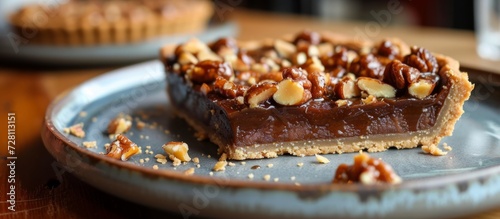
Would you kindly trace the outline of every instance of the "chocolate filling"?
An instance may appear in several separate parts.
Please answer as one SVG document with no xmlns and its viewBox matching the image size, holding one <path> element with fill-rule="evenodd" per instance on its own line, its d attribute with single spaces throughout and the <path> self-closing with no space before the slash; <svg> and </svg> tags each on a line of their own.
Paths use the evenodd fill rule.
<svg viewBox="0 0 500 219">
<path fill-rule="evenodd" d="M 284 142 L 310 140 L 329 139 L 382 134 L 393 134 L 425 130 L 434 126 L 451 87 L 451 82 L 443 79 L 443 83 L 435 93 L 422 100 L 405 96 L 393 98 L 383 99 L 371 104 L 363 104 L 359 98 L 351 100 L 352 104 L 338 107 L 333 99 L 311 100 L 299 106 L 281 106 L 268 101 L 259 107 L 253 108 L 239 104 L 233 99 L 226 99 L 212 92 L 206 95 L 199 91 L 199 86 L 188 86 L 182 77 L 174 73 L 167 72 L 167 89 L 172 105 L 178 110 L 188 115 L 211 134 L 216 134 L 223 144 L 239 147 L 277 142 Z"/>
</svg>

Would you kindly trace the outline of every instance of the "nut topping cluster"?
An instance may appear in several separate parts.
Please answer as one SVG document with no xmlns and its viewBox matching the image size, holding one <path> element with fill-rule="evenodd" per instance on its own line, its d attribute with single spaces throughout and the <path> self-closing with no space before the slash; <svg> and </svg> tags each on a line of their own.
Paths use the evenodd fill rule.
<svg viewBox="0 0 500 219">
<path fill-rule="evenodd" d="M 260 107 L 268 104 L 287 106 L 306 104 L 310 101 L 359 99 L 362 104 L 369 104 L 388 98 L 411 98 L 424 99 L 433 95 L 440 80 L 438 72 L 440 67 L 434 56 L 426 49 L 419 47 L 409 47 L 397 39 L 384 40 L 370 48 L 354 48 L 348 45 L 337 44 L 317 32 L 305 31 L 296 35 L 294 39 L 266 41 L 241 44 L 230 38 L 224 38 L 208 45 L 196 40 L 191 40 L 177 47 L 173 55 L 167 61 L 168 70 L 183 77 L 190 86 L 206 95 L 216 95 L 223 99 L 233 100 L 237 103 L 251 108 Z"/>
</svg>

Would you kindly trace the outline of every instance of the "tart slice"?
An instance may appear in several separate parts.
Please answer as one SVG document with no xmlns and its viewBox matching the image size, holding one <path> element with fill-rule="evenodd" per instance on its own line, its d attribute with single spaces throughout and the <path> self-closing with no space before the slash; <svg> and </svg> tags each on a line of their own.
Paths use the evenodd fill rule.
<svg viewBox="0 0 500 219">
<path fill-rule="evenodd" d="M 178 46 L 165 46 L 161 51 L 161 58 L 165 65 L 167 77 L 167 90 L 172 105 L 182 117 L 200 132 L 205 133 L 219 148 L 219 153 L 226 153 L 228 158 L 238 160 L 276 157 L 283 154 L 301 155 L 354 152 L 365 150 L 372 152 L 384 151 L 390 147 L 405 148 L 438 144 L 441 138 L 451 135 L 455 124 L 462 114 L 464 101 L 468 99 L 473 88 L 466 73 L 460 72 L 458 62 L 448 57 L 432 53 L 421 47 L 410 47 L 397 39 L 389 39 L 376 43 L 355 40 L 329 33 L 322 34 L 304 31 L 291 38 L 249 42 L 238 42 L 227 37 L 207 45 L 195 39 Z"/>
</svg>

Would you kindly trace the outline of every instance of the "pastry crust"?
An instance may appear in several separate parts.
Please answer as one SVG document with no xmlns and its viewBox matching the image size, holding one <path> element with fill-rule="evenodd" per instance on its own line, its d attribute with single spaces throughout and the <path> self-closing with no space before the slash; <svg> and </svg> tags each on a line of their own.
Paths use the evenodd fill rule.
<svg viewBox="0 0 500 219">
<path fill-rule="evenodd" d="M 211 141 L 219 146 L 219 152 L 228 154 L 228 158 L 238 160 L 268 158 L 277 157 L 278 155 L 289 154 L 299 156 L 319 154 L 357 152 L 361 150 L 366 150 L 369 152 L 377 152 L 384 151 L 391 147 L 400 149 L 407 148 L 412 148 L 424 145 L 437 145 L 443 137 L 452 135 L 455 124 L 463 113 L 463 104 L 469 97 L 474 86 L 469 82 L 467 73 L 460 72 L 458 61 L 446 56 L 438 54 L 434 54 L 440 67 L 439 75 L 450 81 L 451 86 L 447 96 L 440 111 L 433 127 L 428 129 L 403 133 L 370 135 L 364 135 L 352 137 L 340 138 L 322 139 L 304 140 L 263 144 L 257 144 L 242 146 L 227 145 L 225 140 L 212 129 L 190 115 L 184 110 L 177 109 L 178 115 L 184 119 L 199 132 L 205 133 L 209 137 Z M 373 43 L 369 42 L 350 40 L 345 37 L 332 34 L 328 34 L 328 39 L 335 44 L 349 45 L 350 47 L 358 49 L 358 51 L 368 50 L 373 47 Z M 267 43 L 264 41 L 253 41 L 249 43 L 241 43 L 238 45 L 248 48 L 257 48 Z M 172 46 L 162 48 L 161 55 L 164 60 L 171 56 Z M 401 49 L 403 54 L 409 54 L 408 46 L 399 40 L 394 40 Z"/>
</svg>

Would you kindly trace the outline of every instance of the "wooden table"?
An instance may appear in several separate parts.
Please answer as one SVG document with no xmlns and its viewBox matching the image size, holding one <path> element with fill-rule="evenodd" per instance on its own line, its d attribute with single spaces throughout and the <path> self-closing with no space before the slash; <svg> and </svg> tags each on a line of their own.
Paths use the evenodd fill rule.
<svg viewBox="0 0 500 219">
<path fill-rule="evenodd" d="M 153 209 L 123 200 L 100 191 L 86 184 L 69 174 L 63 174 L 63 181 L 58 181 L 54 169 L 55 161 L 44 148 L 40 136 L 40 129 L 46 108 L 51 101 L 60 93 L 76 86 L 84 81 L 109 71 L 118 67 L 68 69 L 40 67 L 31 67 L 25 64 L 8 65 L 0 63 L 4 67 L 0 67 L 0 110 L 1 114 L 0 137 L 2 143 L 0 177 L 3 186 L 7 180 L 6 155 L 6 133 L 7 113 L 12 112 L 16 113 L 16 154 L 18 158 L 16 162 L 16 213 L 8 213 L 5 194 L 6 186 L 1 187 L 0 217 L 15 218 L 36 218 L 42 215 L 51 217 L 72 218 L 90 217 L 96 215 L 100 218 L 145 217 L 178 217 L 178 215 Z M 326 30 L 353 35 L 359 34 L 360 31 L 371 35 L 375 39 L 392 36 L 398 36 L 410 44 L 420 45 L 436 52 L 451 55 L 470 69 L 500 73 L 499 62 L 486 61 L 479 58 L 475 51 L 475 38 L 473 32 L 452 30 L 414 27 L 393 27 L 378 31 L 372 23 L 348 23 L 285 15 L 273 15 L 265 13 L 244 11 L 238 11 L 219 15 L 223 20 L 229 19 L 229 15 L 240 24 L 240 39 L 261 39 L 267 37 L 278 37 L 284 34 L 296 32 L 301 29 Z M 498 209 L 475 216 L 473 218 L 500 218 L 500 205 Z"/>
</svg>

